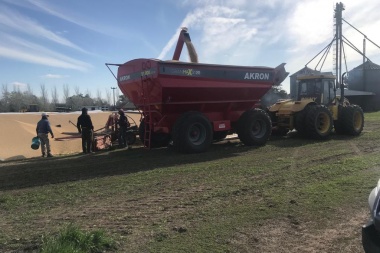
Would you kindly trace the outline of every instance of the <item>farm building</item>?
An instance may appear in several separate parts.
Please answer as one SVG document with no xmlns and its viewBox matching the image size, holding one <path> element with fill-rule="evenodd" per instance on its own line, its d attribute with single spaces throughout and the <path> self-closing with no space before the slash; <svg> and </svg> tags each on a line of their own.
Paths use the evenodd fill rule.
<svg viewBox="0 0 380 253">
<path fill-rule="evenodd" d="M 380 66 L 370 61 L 367 61 L 362 64 L 349 71 L 347 83 L 350 90 L 355 90 L 364 92 L 372 95 L 354 98 L 359 101 L 352 101 L 362 106 L 364 110 L 369 111 L 376 110 L 380 110 Z"/>
</svg>

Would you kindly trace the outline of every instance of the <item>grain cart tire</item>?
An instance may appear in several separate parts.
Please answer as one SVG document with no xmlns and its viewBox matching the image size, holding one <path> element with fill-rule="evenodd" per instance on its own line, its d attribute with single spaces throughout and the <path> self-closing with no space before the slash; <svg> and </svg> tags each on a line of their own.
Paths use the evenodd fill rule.
<svg viewBox="0 0 380 253">
<path fill-rule="evenodd" d="M 364 114 L 362 108 L 357 105 L 350 105 L 346 107 L 345 107 L 343 112 L 342 114 L 341 123 L 344 129 L 344 133 L 350 135 L 356 136 L 360 134 L 362 132 L 364 125 Z"/>
<path fill-rule="evenodd" d="M 169 134 L 161 133 L 151 133 L 151 147 L 156 148 L 160 147 L 164 147 L 168 145 L 170 140 L 170 136 Z M 140 123 L 139 128 L 139 137 L 142 143 L 146 143 L 144 142 L 145 130 L 145 123 L 143 119 Z"/>
<path fill-rule="evenodd" d="M 206 151 L 209 147 L 213 139 L 213 133 L 211 124 L 207 117 L 202 114 L 198 112 L 187 112 L 178 118 L 176 122 L 173 127 L 172 135 L 173 145 L 174 149 L 180 152 L 185 153 L 198 153 Z"/>
<path fill-rule="evenodd" d="M 256 109 L 245 111 L 241 116 L 238 121 L 237 131 L 239 139 L 247 146 L 260 145 L 265 145 L 270 135 L 271 135 L 272 125 L 269 115 L 261 109 Z"/>
<path fill-rule="evenodd" d="M 295 116 L 295 128 L 300 135 L 305 136 L 307 132 L 307 128 L 305 123 L 306 117 L 308 113 L 313 106 L 314 105 L 308 105 L 301 111 L 296 113 Z"/>
<path fill-rule="evenodd" d="M 330 111 L 326 106 L 322 105 L 316 105 L 311 107 L 311 108 L 306 116 L 306 121 L 305 119 L 306 128 L 307 126 L 306 132 L 308 136 L 309 137 L 322 140 L 322 139 L 326 139 L 329 137 L 332 130 L 333 124 L 333 120 L 332 115 Z"/>
</svg>

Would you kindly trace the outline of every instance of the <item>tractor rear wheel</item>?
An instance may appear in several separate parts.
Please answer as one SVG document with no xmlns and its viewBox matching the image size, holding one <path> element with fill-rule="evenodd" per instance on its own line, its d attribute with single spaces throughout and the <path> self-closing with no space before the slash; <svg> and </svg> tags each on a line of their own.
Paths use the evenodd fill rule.
<svg viewBox="0 0 380 253">
<path fill-rule="evenodd" d="M 342 133 L 355 136 L 359 135 L 362 131 L 364 126 L 364 115 L 363 111 L 360 106 L 356 105 L 348 105 L 350 106 L 343 107 L 338 122 L 338 126 L 342 129 Z"/>
<path fill-rule="evenodd" d="M 172 134 L 173 147 L 178 151 L 184 153 L 198 153 L 206 151 L 209 147 L 213 139 L 213 133 L 211 124 L 207 117 L 202 114 L 198 112 L 187 112 L 177 119 L 177 120 L 173 127 Z"/>
<path fill-rule="evenodd" d="M 326 106 L 322 105 L 314 105 L 316 106 L 312 106 L 306 116 L 305 123 L 307 128 L 306 129 L 307 136 L 316 139 L 326 139 L 329 137 L 332 130 L 333 124 L 333 120 L 332 115 L 330 111 Z"/>
<path fill-rule="evenodd" d="M 272 126 L 270 118 L 268 114 L 264 111 L 256 108 L 256 109 L 245 111 L 241 116 L 238 121 L 237 131 L 239 139 L 247 146 L 260 145 L 265 145 L 268 139 L 271 134 Z"/>
<path fill-rule="evenodd" d="M 151 147 L 156 148 L 160 147 L 164 147 L 168 145 L 170 140 L 170 136 L 169 134 L 161 133 L 156 133 L 152 132 L 151 135 Z M 139 137 L 142 143 L 145 144 L 145 124 L 144 120 L 142 120 L 139 126 Z"/>
</svg>

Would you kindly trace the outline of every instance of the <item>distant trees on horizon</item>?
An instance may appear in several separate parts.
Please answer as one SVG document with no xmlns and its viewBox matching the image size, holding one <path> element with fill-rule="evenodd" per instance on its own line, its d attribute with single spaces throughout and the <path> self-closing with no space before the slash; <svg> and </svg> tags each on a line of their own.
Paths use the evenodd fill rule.
<svg viewBox="0 0 380 253">
<path fill-rule="evenodd" d="M 65 83 L 62 88 L 62 93 L 63 99 L 59 100 L 58 92 L 55 86 L 49 91 L 44 84 L 40 84 L 40 92 L 39 96 L 35 95 L 31 89 L 30 85 L 27 85 L 26 91 L 21 91 L 19 87 L 14 87 L 12 91 L 9 90 L 8 85 L 3 84 L 1 88 L 0 107 L 0 112 L 21 112 L 30 111 L 30 108 L 38 108 L 39 111 L 56 111 L 56 107 L 64 105 L 74 111 L 79 110 L 84 106 L 105 106 L 110 108 L 113 107 L 113 100 L 111 90 L 106 89 L 105 93 L 106 99 L 102 98 L 103 93 L 98 89 L 96 93 L 96 97 L 92 97 L 91 91 L 87 90 L 85 93 L 81 93 L 79 87 L 74 87 L 74 94 L 70 96 L 70 87 Z M 120 95 L 119 90 L 115 90 L 115 107 L 122 106 L 130 101 L 123 95 Z"/>
</svg>

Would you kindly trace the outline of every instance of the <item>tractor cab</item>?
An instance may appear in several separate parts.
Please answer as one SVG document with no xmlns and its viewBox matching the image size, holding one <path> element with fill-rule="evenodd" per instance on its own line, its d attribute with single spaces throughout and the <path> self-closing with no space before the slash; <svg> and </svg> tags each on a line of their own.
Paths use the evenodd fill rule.
<svg viewBox="0 0 380 253">
<path fill-rule="evenodd" d="M 310 99 L 314 100 L 318 104 L 320 104 L 328 106 L 334 101 L 336 96 L 334 88 L 335 86 L 335 76 L 331 75 L 310 75 L 306 76 L 300 76 L 297 78 L 298 86 L 297 101 L 300 101 L 304 99 Z"/>
</svg>

